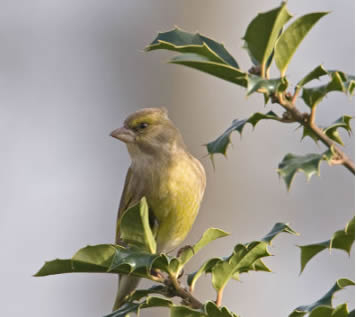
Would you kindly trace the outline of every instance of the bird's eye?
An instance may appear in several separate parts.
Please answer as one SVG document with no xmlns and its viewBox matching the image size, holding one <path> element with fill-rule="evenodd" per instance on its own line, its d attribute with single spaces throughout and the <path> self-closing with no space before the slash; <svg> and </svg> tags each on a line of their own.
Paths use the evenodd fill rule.
<svg viewBox="0 0 356 317">
<path fill-rule="evenodd" d="M 141 131 L 142 130 L 148 127 L 148 123 L 144 122 L 141 122 L 138 127 Z"/>
</svg>

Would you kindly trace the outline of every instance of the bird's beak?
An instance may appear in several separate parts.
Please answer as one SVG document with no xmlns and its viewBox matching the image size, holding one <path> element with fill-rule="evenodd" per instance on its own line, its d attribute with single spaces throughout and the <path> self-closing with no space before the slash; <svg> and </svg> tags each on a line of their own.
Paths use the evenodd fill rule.
<svg viewBox="0 0 356 317">
<path fill-rule="evenodd" d="M 110 136 L 111 136 L 120 140 L 125 143 L 131 143 L 135 141 L 135 136 L 134 132 L 129 129 L 125 127 L 120 127 L 122 128 L 115 129 L 115 130 L 111 132 Z"/>
</svg>

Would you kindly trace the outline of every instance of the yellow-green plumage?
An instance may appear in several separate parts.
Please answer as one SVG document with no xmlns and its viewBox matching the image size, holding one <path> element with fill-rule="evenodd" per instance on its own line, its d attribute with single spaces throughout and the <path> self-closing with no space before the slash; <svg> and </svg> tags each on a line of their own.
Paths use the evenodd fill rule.
<svg viewBox="0 0 356 317">
<path fill-rule="evenodd" d="M 132 162 L 127 174 L 118 214 L 118 220 L 124 210 L 136 203 L 145 195 L 150 209 L 150 214 L 154 219 L 155 224 L 153 229 L 157 243 L 157 252 L 172 250 L 182 242 L 190 231 L 198 212 L 205 188 L 205 172 L 200 162 L 191 155 L 187 151 L 180 133 L 173 123 L 168 119 L 166 110 L 159 108 L 147 108 L 134 113 L 125 120 L 124 127 L 113 131 L 112 135 L 126 143 Z M 124 297 L 136 288 L 139 279 L 128 276 L 121 276 L 118 293 L 114 307 L 115 310 L 121 305 Z M 120 243 L 119 227 L 116 236 L 116 242 Z"/>
</svg>

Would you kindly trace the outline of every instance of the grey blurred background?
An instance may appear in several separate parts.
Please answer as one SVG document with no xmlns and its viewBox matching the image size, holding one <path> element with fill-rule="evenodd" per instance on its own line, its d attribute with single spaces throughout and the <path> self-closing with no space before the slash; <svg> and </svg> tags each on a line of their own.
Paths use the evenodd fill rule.
<svg viewBox="0 0 356 317">
<path fill-rule="evenodd" d="M 338 251 L 324 252 L 309 263 L 304 273 L 300 277 L 299 250 L 295 245 L 328 240 L 334 231 L 342 228 L 354 213 L 354 178 L 345 168 L 321 166 L 321 177 L 313 177 L 308 185 L 303 175 L 298 175 L 289 194 L 276 173 L 277 164 L 287 152 L 299 153 L 320 152 L 325 148 L 308 140 L 300 143 L 301 131 L 294 126 L 265 122 L 258 125 L 253 133 L 250 127 L 246 128 L 242 139 L 236 134 L 232 139 L 234 146 L 228 150 L 228 159 L 217 156 L 215 172 L 202 145 L 212 140 L 228 126 L 233 118 L 245 118 L 255 111 L 263 111 L 262 96 L 247 98 L 241 88 L 193 70 L 163 63 L 172 55 L 167 52 L 143 53 L 142 49 L 161 31 L 166 31 L 177 25 L 192 32 L 197 30 L 224 43 L 244 70 L 250 67 L 248 56 L 242 48 L 241 39 L 250 20 L 260 11 L 268 10 L 279 5 L 278 0 L 258 1 L 167 1 L 161 0 L 131 1 L 53 0 L 12 1 L 0 0 L 0 240 L 2 244 L 0 271 L 1 316 L 100 316 L 110 312 L 116 288 L 116 278 L 111 275 L 66 275 L 38 278 L 31 277 L 46 260 L 69 257 L 78 249 L 88 244 L 109 243 L 113 242 L 117 208 L 129 159 L 124 145 L 109 137 L 109 132 L 120 125 L 128 114 L 144 106 L 166 106 L 172 119 L 181 130 L 192 153 L 202 160 L 208 175 L 208 184 L 202 208 L 187 243 L 194 243 L 207 227 L 213 226 L 232 232 L 230 237 L 215 242 L 192 261 L 187 271 L 195 270 L 206 257 L 227 255 L 235 244 L 260 238 L 269 231 L 275 222 L 289 222 L 294 229 L 302 234 L 298 237 L 282 235 L 275 240 L 272 251 L 275 256 L 266 260 L 274 273 L 251 273 L 242 277 L 242 282 L 233 282 L 226 288 L 223 304 L 245 317 L 262 316 L 286 316 L 297 306 L 310 303 L 321 297 L 339 277 L 354 278 L 354 250 L 350 257 Z M 318 23 L 302 44 L 290 66 L 288 76 L 294 83 L 320 62 L 328 68 L 354 73 L 354 1 L 299 0 L 289 2 L 288 7 L 293 14 L 299 15 L 313 11 L 333 11 Z M 341 94 L 333 93 L 318 107 L 318 123 L 325 125 L 344 114 L 354 114 L 353 101 Z M 208 277 L 197 283 L 197 296 L 203 300 L 214 298 Z M 350 300 L 353 308 L 354 291 L 349 289 L 336 295 L 335 304 Z M 343 133 L 347 153 L 354 157 L 354 137 L 349 138 Z M 168 316 L 167 310 L 143 311 L 142 316 Z"/>
</svg>

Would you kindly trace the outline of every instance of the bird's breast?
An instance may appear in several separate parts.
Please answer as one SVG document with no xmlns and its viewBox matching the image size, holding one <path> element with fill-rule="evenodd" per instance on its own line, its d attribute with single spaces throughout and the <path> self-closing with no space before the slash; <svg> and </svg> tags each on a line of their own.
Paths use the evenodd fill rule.
<svg viewBox="0 0 356 317">
<path fill-rule="evenodd" d="M 168 250 L 177 246 L 186 236 L 190 230 L 197 215 L 205 187 L 205 174 L 203 168 L 197 160 L 189 156 L 184 156 L 166 165 L 162 164 L 156 171 L 153 170 L 148 181 L 150 189 L 146 196 L 149 204 L 158 222 L 157 242 L 159 250 Z"/>
</svg>

